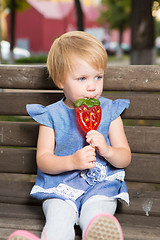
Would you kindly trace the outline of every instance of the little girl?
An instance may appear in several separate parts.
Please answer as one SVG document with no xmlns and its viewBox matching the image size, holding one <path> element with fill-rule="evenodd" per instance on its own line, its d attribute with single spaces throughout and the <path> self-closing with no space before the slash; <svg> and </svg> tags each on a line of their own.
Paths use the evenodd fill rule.
<svg viewBox="0 0 160 240">
<path fill-rule="evenodd" d="M 131 160 L 131 152 L 126 138 L 122 121 L 120 115 L 129 105 L 129 100 L 121 99 L 113 101 L 109 99 L 101 97 L 103 89 L 103 79 L 107 61 L 107 54 L 102 44 L 95 38 L 87 33 L 79 31 L 75 31 L 64 34 L 55 40 L 49 52 L 47 62 L 49 73 L 55 83 L 64 93 L 64 98 L 57 102 L 46 107 L 38 104 L 27 105 L 27 110 L 30 116 L 40 124 L 37 148 L 37 160 L 38 172 L 36 182 L 31 192 L 32 196 L 43 201 L 43 209 L 46 219 L 46 223 L 42 232 L 41 239 L 52 240 L 75 240 L 74 224 L 78 224 L 82 230 L 82 237 L 84 240 L 99 239 L 109 240 L 113 239 L 122 240 L 123 237 L 120 225 L 114 216 L 117 205 L 117 199 L 122 200 L 129 205 L 129 199 L 126 186 L 124 179 L 125 173 L 123 168 L 127 167 Z M 101 104 L 102 114 L 101 122 L 97 131 L 92 130 L 85 134 L 79 125 L 76 117 L 75 102 L 81 98 L 94 98 L 99 100 Z M 14 240 L 19 236 L 23 239 L 39 239 L 26 231 L 16 231 L 8 238 Z"/>
</svg>

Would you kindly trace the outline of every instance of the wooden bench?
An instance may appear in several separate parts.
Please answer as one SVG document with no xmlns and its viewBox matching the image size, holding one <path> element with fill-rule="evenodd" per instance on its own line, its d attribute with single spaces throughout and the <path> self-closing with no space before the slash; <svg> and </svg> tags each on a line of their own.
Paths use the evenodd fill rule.
<svg viewBox="0 0 160 240">
<path fill-rule="evenodd" d="M 0 92 L 0 113 L 1 117 L 0 126 L 0 223 L 0 240 L 6 239 L 9 234 L 17 229 L 25 229 L 30 231 L 39 236 L 44 224 L 44 217 L 41 209 L 40 202 L 30 197 L 29 193 L 34 183 L 36 175 L 36 145 L 38 130 L 38 124 L 32 121 L 28 115 L 24 106 L 28 103 L 39 103 L 45 105 L 52 103 L 62 98 L 63 93 L 56 88 L 51 80 L 48 76 L 47 70 L 45 65 L 18 66 L 6 65 L 0 65 L 0 89 L 4 89 Z M 126 170 L 126 180 L 130 196 L 130 207 L 119 204 L 116 215 L 122 226 L 124 233 L 125 240 L 160 240 L 160 66 L 133 66 L 115 67 L 111 66 L 107 68 L 104 83 L 104 92 L 103 96 L 113 99 L 120 98 L 126 98 L 131 100 L 130 108 L 124 112 L 122 116 L 124 120 L 126 134 L 132 151 L 132 162 Z M 76 239 L 80 239 L 80 229 L 76 228 L 77 235 Z"/>
</svg>

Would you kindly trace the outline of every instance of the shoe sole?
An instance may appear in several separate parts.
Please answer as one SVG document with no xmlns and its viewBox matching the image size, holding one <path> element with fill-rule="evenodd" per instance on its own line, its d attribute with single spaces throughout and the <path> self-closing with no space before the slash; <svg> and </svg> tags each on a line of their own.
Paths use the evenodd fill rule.
<svg viewBox="0 0 160 240">
<path fill-rule="evenodd" d="M 123 240 L 123 236 L 121 228 L 119 223 L 116 219 L 116 218 L 112 216 L 102 215 L 101 216 L 95 217 L 90 224 L 86 231 L 86 233 L 84 239 L 85 240 Z"/>
<path fill-rule="evenodd" d="M 31 233 L 23 230 L 18 230 L 14 232 L 9 236 L 8 240 L 40 240 L 40 239 Z"/>
<path fill-rule="evenodd" d="M 30 238 L 22 236 L 13 236 L 8 239 L 10 240 L 30 240 Z"/>
</svg>

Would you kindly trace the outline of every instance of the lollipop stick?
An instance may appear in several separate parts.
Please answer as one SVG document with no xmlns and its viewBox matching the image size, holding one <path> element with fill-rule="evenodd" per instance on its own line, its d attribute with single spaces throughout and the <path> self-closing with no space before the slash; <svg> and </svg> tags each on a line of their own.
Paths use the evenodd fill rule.
<svg viewBox="0 0 160 240">
<path fill-rule="evenodd" d="M 90 113 L 90 130 L 92 130 L 92 113 Z"/>
</svg>

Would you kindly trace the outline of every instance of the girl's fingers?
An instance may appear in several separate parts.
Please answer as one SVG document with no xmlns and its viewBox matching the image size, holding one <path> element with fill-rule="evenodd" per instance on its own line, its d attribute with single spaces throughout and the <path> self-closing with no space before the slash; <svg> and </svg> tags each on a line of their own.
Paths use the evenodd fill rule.
<svg viewBox="0 0 160 240">
<path fill-rule="evenodd" d="M 96 163 L 92 161 L 90 162 L 89 163 L 88 168 L 92 168 L 96 167 Z"/>
</svg>

